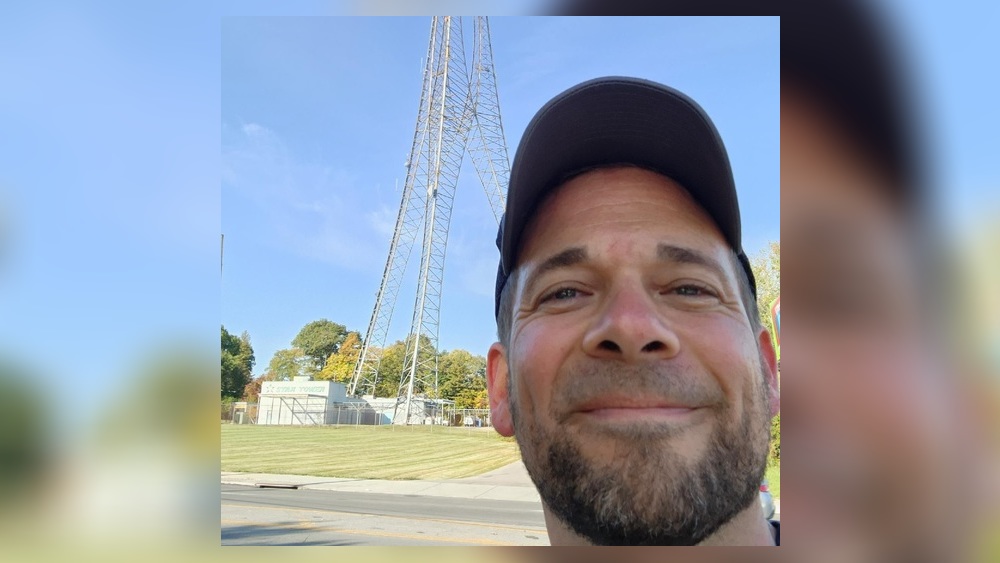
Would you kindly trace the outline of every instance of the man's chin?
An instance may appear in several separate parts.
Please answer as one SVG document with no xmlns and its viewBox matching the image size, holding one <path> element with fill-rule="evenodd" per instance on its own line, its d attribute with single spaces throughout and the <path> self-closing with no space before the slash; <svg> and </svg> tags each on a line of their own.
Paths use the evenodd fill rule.
<svg viewBox="0 0 1000 563">
<path fill-rule="evenodd" d="M 677 502 L 683 493 L 677 486 L 694 470 L 668 451 L 651 441 L 641 442 L 606 441 L 590 436 L 580 441 L 567 439 L 556 444 L 549 450 L 540 473 L 546 477 L 540 482 L 536 481 L 542 498 L 555 515 L 578 534 L 598 545 L 690 545 L 691 537 L 685 534 L 672 538 L 655 535 L 665 524 L 674 525 L 687 520 L 686 501 Z"/>
<path fill-rule="evenodd" d="M 741 466 L 726 466 L 719 449 L 705 446 L 706 439 L 697 433 L 683 430 L 673 433 L 654 423 L 614 424 L 608 425 L 566 420 L 559 428 L 558 438 L 551 440 L 543 433 L 522 444 L 525 463 L 545 503 L 555 515 L 578 534 L 598 544 L 613 545 L 627 543 L 638 545 L 695 545 L 755 499 L 759 479 L 747 485 L 745 476 L 730 474 Z M 700 452 L 696 455 L 686 454 L 688 450 Z M 709 445 L 719 441 L 707 440 Z"/>
</svg>

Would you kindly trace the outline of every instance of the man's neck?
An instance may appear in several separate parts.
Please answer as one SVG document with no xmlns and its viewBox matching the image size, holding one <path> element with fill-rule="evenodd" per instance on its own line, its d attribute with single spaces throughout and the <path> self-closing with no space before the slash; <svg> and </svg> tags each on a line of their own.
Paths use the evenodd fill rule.
<svg viewBox="0 0 1000 563">
<path fill-rule="evenodd" d="M 698 545 L 711 546 L 766 546 L 775 545 L 773 528 L 763 516 L 759 504 L 754 502 Z M 587 539 L 577 534 L 557 517 L 550 512 L 543 502 L 543 509 L 550 545 L 555 546 L 582 546 L 593 545 Z"/>
</svg>

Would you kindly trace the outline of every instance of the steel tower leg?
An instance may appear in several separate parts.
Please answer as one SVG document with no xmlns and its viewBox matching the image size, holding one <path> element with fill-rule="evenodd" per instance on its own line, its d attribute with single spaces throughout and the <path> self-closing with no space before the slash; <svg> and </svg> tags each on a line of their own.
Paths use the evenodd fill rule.
<svg viewBox="0 0 1000 563">
<path fill-rule="evenodd" d="M 409 424 L 413 421 L 413 398 L 420 395 L 437 399 L 438 344 L 440 311 L 447 240 L 453 202 L 463 159 L 472 135 L 472 160 L 485 190 L 492 210 L 498 221 L 503 209 L 509 167 L 500 114 L 487 18 L 476 17 L 472 70 L 467 67 L 461 17 L 433 17 L 416 130 L 410 156 L 400 209 L 383 277 L 360 356 L 348 392 L 355 396 L 370 390 L 374 393 L 393 309 L 405 268 L 418 228 L 422 227 L 421 259 L 411 325 L 406 341 L 403 368 L 400 376 L 393 422 Z"/>
<path fill-rule="evenodd" d="M 488 17 L 477 15 L 475 29 L 474 59 L 471 87 L 473 115 L 474 120 L 469 150 L 472 161 L 482 183 L 488 200 L 498 224 L 505 208 L 505 196 L 510 174 L 508 154 L 501 119 L 498 93 L 490 39 Z"/>
<path fill-rule="evenodd" d="M 427 161 L 421 158 L 428 141 L 428 117 L 431 112 L 435 60 L 433 56 L 436 48 L 438 24 L 438 17 L 433 17 L 431 32 L 415 131 L 409 157 L 406 163 L 407 173 L 402 193 L 400 207 L 380 287 L 376 295 L 375 305 L 348 392 L 352 396 L 367 394 L 374 396 L 382 357 L 398 293 L 418 230 L 422 223 L 425 190 L 420 186 L 427 173 L 421 167 L 427 167 Z"/>
</svg>

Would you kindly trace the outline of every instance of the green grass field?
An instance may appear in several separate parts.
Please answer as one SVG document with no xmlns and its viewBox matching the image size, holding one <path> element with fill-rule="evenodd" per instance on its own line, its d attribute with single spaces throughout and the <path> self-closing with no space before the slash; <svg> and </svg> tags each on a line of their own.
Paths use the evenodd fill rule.
<svg viewBox="0 0 1000 563">
<path fill-rule="evenodd" d="M 329 477 L 378 479 L 424 479 L 431 480 L 469 477 L 490 471 L 521 459 L 514 439 L 503 438 L 488 428 L 469 428 L 418 426 L 265 426 L 221 424 L 221 467 L 222 471 L 309 475 Z M 767 468 L 766 475 L 773 498 L 780 498 L 780 466 Z"/>
<path fill-rule="evenodd" d="M 221 467 L 222 471 L 298 474 L 331 477 L 379 479 L 449 479 L 473 476 L 496 469 L 521 459 L 515 440 L 501 437 L 491 429 L 419 426 L 400 427 L 386 426 L 333 426 L 311 427 L 260 426 L 221 424 Z"/>
</svg>

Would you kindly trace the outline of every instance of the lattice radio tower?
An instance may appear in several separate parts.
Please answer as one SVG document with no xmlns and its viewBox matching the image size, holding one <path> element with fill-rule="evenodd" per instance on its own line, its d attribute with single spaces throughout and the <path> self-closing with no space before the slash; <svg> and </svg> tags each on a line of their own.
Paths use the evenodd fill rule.
<svg viewBox="0 0 1000 563">
<path fill-rule="evenodd" d="M 467 67 L 462 17 L 433 17 L 416 125 L 399 212 L 382 279 L 362 348 L 348 391 L 350 395 L 374 395 L 381 361 L 381 353 L 384 349 L 396 299 L 417 234 L 422 233 L 417 290 L 398 391 L 394 423 L 410 423 L 410 407 L 416 389 L 430 390 L 437 397 L 437 356 L 426 349 L 437 351 L 441 292 L 449 225 L 456 186 L 465 153 L 469 153 L 498 223 L 503 212 L 509 173 L 509 161 L 501 121 L 487 17 L 475 16 L 472 65 Z"/>
</svg>

